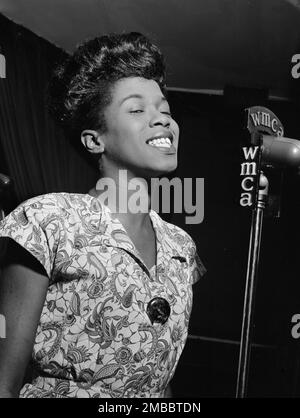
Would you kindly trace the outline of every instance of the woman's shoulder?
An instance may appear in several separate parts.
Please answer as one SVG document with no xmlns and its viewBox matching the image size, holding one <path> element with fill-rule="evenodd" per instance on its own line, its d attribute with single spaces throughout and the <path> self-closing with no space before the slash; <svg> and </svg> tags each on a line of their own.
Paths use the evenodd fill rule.
<svg viewBox="0 0 300 418">
<path fill-rule="evenodd" d="M 42 227 L 50 224 L 57 223 L 61 225 L 65 225 L 69 223 L 75 224 L 79 219 L 93 217 L 94 214 L 99 220 L 99 214 L 103 211 L 99 201 L 90 195 L 85 194 L 60 192 L 58 193 L 50 193 L 36 196 L 26 200 L 20 204 L 1 221 L 3 227 L 10 225 L 21 225 L 25 226 L 32 223 Z"/>
<path fill-rule="evenodd" d="M 19 204 L 10 214 L 15 214 L 23 211 L 29 215 L 31 214 L 44 216 L 48 214 L 57 215 L 74 212 L 81 210 L 101 212 L 102 210 L 101 206 L 98 200 L 88 194 L 60 192 L 55 192 L 35 196 L 28 199 Z"/>
<path fill-rule="evenodd" d="M 88 205 L 94 198 L 87 194 L 74 193 L 60 192 L 52 192 L 54 193 L 49 193 L 35 196 L 28 199 L 21 203 L 18 207 L 28 207 L 41 209 L 46 208 L 59 208 L 68 208 Z"/>
</svg>

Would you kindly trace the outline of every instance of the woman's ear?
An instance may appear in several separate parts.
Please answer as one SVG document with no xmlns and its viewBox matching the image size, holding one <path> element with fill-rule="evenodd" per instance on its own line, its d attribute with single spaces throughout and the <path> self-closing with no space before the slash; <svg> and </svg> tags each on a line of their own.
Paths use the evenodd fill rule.
<svg viewBox="0 0 300 418">
<path fill-rule="evenodd" d="M 90 152 L 96 154 L 105 152 L 104 151 L 105 145 L 102 139 L 102 136 L 97 131 L 93 130 L 83 130 L 81 134 L 81 141 L 84 147 Z"/>
</svg>

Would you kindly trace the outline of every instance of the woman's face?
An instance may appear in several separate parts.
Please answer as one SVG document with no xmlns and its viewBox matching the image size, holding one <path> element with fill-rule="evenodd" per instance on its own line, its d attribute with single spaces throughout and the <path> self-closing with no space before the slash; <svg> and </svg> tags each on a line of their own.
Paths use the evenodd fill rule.
<svg viewBox="0 0 300 418">
<path fill-rule="evenodd" d="M 102 165 L 104 172 L 110 172 L 114 169 L 127 169 L 132 175 L 146 178 L 158 176 L 173 171 L 177 166 L 177 153 L 179 134 L 178 124 L 172 119 L 168 103 L 159 86 L 155 81 L 137 77 L 132 77 L 118 80 L 112 88 L 112 100 L 105 110 L 104 115 L 106 123 L 106 131 L 102 136 L 105 147 L 102 157 Z"/>
</svg>

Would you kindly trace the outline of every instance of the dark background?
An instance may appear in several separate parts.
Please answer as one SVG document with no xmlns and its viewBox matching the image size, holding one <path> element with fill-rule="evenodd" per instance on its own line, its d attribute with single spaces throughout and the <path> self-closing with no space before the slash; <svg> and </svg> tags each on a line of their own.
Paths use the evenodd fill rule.
<svg viewBox="0 0 300 418">
<path fill-rule="evenodd" d="M 174 116 L 181 128 L 179 156 L 179 166 L 173 176 L 205 178 L 205 210 L 204 221 L 198 225 L 185 225 L 184 214 L 164 217 L 187 230 L 196 242 L 199 254 L 208 270 L 206 277 L 194 286 L 194 303 L 187 344 L 172 383 L 174 396 L 191 397 L 234 397 L 237 374 L 238 360 L 251 215 L 249 209 L 240 207 L 240 165 L 243 158 L 241 149 L 249 140 L 244 121 L 244 109 L 249 106 L 258 105 L 266 106 L 276 114 L 283 123 L 286 136 L 300 139 L 298 91 L 300 82 L 291 79 L 292 101 L 267 101 L 267 91 L 227 86 L 224 95 L 218 96 L 173 92 L 169 92 L 169 99 Z M 299 241 L 300 177 L 297 170 L 285 169 L 283 175 L 283 191 L 281 195 L 281 217 L 276 219 L 268 218 L 264 220 L 258 284 L 256 293 L 255 322 L 249 384 L 249 396 L 262 397 L 275 397 L 300 396 L 299 358 L 300 354 L 299 342 L 291 337 L 291 317 L 300 311 L 300 272 Z M 22 188 L 22 182 L 28 184 L 21 171 L 16 175 L 12 158 L 6 147 L 7 135 L 11 135 L 14 130 L 1 129 L 7 121 L 0 118 L 0 171 L 13 177 L 14 189 L 2 197 L 2 204 L 8 212 L 22 201 L 34 195 L 55 191 L 88 192 L 97 178 L 97 172 L 67 141 L 45 113 L 39 119 L 41 124 L 31 126 L 24 115 L 26 110 L 20 100 L 28 83 L 35 87 L 35 95 L 26 97 L 32 113 L 44 112 L 43 95 L 52 67 L 62 52 L 57 48 L 0 15 L 1 39 L 2 51 L 8 59 L 7 75 L 14 74 L 11 80 L 0 79 L 0 105 L 6 106 L 15 85 L 18 93 L 10 113 L 15 118 L 13 123 L 21 123 L 22 135 L 15 141 L 26 141 L 26 155 L 36 155 L 36 167 L 42 171 L 46 165 L 48 175 L 38 182 L 30 181 L 30 187 Z M 31 66 L 25 78 L 21 60 L 29 61 Z M 48 147 L 55 144 L 56 156 L 49 161 Z M 68 167 L 68 177 L 59 175 L 59 169 L 62 164 Z M 40 148 L 38 154 L 31 140 L 33 135 Z M 81 159 L 82 169 L 78 170 L 78 161 L 74 156 Z M 41 71 L 40 62 L 46 63 Z M 40 78 L 37 86 L 36 79 L 38 74 Z M 277 171 L 271 175 L 280 175 Z M 276 180 L 272 186 L 276 189 Z"/>
<path fill-rule="evenodd" d="M 257 101 L 258 91 L 240 91 L 240 102 L 232 98 L 228 88 L 229 96 L 211 97 L 198 95 L 176 94 L 172 99 L 182 124 L 179 173 L 187 177 L 205 177 L 205 215 L 203 224 L 192 226 L 183 224 L 183 218 L 174 218 L 174 222 L 185 228 L 197 242 L 198 251 L 208 270 L 207 276 L 195 286 L 194 302 L 189 339 L 174 380 L 174 388 L 182 396 L 234 396 L 236 384 L 243 305 L 250 230 L 251 212 L 246 208 L 242 208 L 239 204 L 241 189 L 240 165 L 243 160 L 242 146 L 249 145 L 250 137 L 244 123 L 244 108 L 258 103 L 272 110 L 281 119 L 287 137 L 300 138 L 297 103 Z M 300 351 L 299 342 L 291 337 L 291 317 L 300 311 L 299 296 L 300 287 L 299 274 L 299 228 L 300 178 L 296 169 L 271 170 L 269 179 L 274 181 L 270 185 L 272 194 L 279 189 L 279 178 L 283 171 L 283 186 L 281 195 L 280 218 L 270 218 L 267 211 L 264 219 L 258 283 L 256 294 L 255 320 L 248 395 L 253 397 L 282 396 L 299 396 L 299 357 Z"/>
</svg>

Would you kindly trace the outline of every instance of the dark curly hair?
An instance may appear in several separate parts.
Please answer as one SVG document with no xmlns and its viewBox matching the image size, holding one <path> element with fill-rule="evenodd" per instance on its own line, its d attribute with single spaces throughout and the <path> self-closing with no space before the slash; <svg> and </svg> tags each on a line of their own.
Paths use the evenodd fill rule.
<svg viewBox="0 0 300 418">
<path fill-rule="evenodd" d="M 110 103 L 112 87 L 115 82 L 121 79 L 129 77 L 141 77 L 155 80 L 165 93 L 165 65 L 163 57 L 158 47 L 149 41 L 144 35 L 134 32 L 129 33 L 105 35 L 88 41 L 79 46 L 72 55 L 68 56 L 56 69 L 48 87 L 48 107 L 53 116 L 58 120 L 69 133 L 78 133 L 85 129 L 94 129 L 105 133 L 106 127 L 104 116 L 104 109 Z"/>
</svg>

